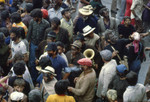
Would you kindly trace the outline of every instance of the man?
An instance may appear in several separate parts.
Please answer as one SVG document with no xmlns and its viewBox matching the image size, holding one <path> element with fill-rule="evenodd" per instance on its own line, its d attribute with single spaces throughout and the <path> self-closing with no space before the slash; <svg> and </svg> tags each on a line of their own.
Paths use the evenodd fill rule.
<svg viewBox="0 0 150 102">
<path fill-rule="evenodd" d="M 55 77 L 56 76 L 54 68 L 53 68 L 49 66 L 48 65 L 45 69 L 39 70 L 39 71 L 43 73 L 43 80 L 42 81 L 41 90 L 43 102 L 46 102 L 46 98 L 47 99 L 49 95 L 55 94 L 55 92 L 54 88 L 55 84 L 57 81 Z"/>
<path fill-rule="evenodd" d="M 84 6 L 84 7 L 79 9 L 79 13 L 81 14 L 81 17 L 78 18 L 74 29 L 75 34 L 79 33 L 77 32 L 83 33 L 83 31 L 82 31 L 84 27 L 86 27 L 88 25 L 94 28 L 95 26 L 95 28 L 94 32 L 98 34 L 97 21 L 99 20 L 94 16 L 92 15 L 93 11 L 92 9 L 94 9 L 90 6 L 92 5 L 87 5 L 89 6 Z"/>
<path fill-rule="evenodd" d="M 25 81 L 25 86 L 23 91 L 27 96 L 30 91 L 30 87 L 29 83 L 25 80 L 23 78 L 23 75 L 25 71 L 25 65 L 23 61 L 18 61 L 20 62 L 15 63 L 13 67 L 14 72 L 16 75 L 17 76 L 10 77 L 8 83 L 9 85 L 13 87 L 14 85 L 14 81 L 17 79 L 23 79 Z"/>
<path fill-rule="evenodd" d="M 57 80 L 61 80 L 62 78 L 62 74 L 61 76 L 62 70 L 63 68 L 67 67 L 67 65 L 65 61 L 61 56 L 56 53 L 58 53 L 57 46 L 55 42 L 50 42 L 52 43 L 48 43 L 48 45 L 46 49 L 47 53 L 48 53 L 48 57 L 49 57 L 52 63 L 52 67 L 55 69 L 55 73 L 57 74 L 56 78 Z"/>
<path fill-rule="evenodd" d="M 55 4 L 54 8 L 49 9 L 48 12 L 49 18 L 50 20 L 54 18 L 55 17 L 59 17 L 57 18 L 62 19 L 62 16 L 61 11 L 64 9 L 60 6 L 62 5 L 62 0 L 56 0 L 55 3 Z"/>
<path fill-rule="evenodd" d="M 117 71 L 116 69 L 117 73 L 112 80 L 109 86 L 109 89 L 113 89 L 117 91 L 117 98 L 118 102 L 123 102 L 123 94 L 128 86 L 128 82 L 126 81 L 127 67 L 125 65 L 121 64 L 122 65 L 119 65 L 116 67 Z"/>
<path fill-rule="evenodd" d="M 100 74 L 99 72 L 98 85 L 97 92 L 96 94 L 98 97 L 104 99 L 102 98 L 106 98 L 106 94 L 108 89 L 108 87 L 113 78 L 116 74 L 116 68 L 117 64 L 115 60 L 112 59 L 112 53 L 108 50 L 104 50 L 100 52 L 100 54 L 104 63 L 103 67 L 102 68 Z"/>
<path fill-rule="evenodd" d="M 123 95 L 123 101 L 126 102 L 136 102 L 134 101 L 141 102 L 147 102 L 146 89 L 147 88 L 143 87 L 145 86 L 139 83 L 137 83 L 138 77 L 136 73 L 131 71 L 132 72 L 128 73 L 126 77 L 128 79 L 126 79 L 129 85 L 126 89 L 126 90 Z"/>
<path fill-rule="evenodd" d="M 117 33 L 118 35 L 117 29 L 119 22 L 119 21 L 114 18 L 109 16 L 109 12 L 108 8 L 102 8 L 99 13 L 102 17 L 99 19 L 98 23 L 97 27 L 98 25 L 98 32 L 100 33 L 98 34 L 102 36 L 104 32 L 108 29 L 114 30 L 116 35 Z"/>
<path fill-rule="evenodd" d="M 86 58 L 83 58 L 79 60 L 78 63 L 80 64 L 83 71 L 80 75 L 81 76 L 75 79 L 76 84 L 75 88 L 71 87 L 68 87 L 68 90 L 76 95 L 75 96 L 75 97 L 78 102 L 91 102 L 93 101 L 95 90 L 94 92 L 95 86 L 96 74 L 94 70 L 91 66 L 92 66 L 92 61 L 90 59 Z"/>
<path fill-rule="evenodd" d="M 87 26 L 83 28 L 83 36 L 85 36 L 85 43 L 86 45 L 94 47 L 99 50 L 100 46 L 99 48 L 99 39 L 100 37 L 96 34 L 94 32 L 95 28 L 93 28 L 88 25 Z"/>
<path fill-rule="evenodd" d="M 29 102 L 41 102 L 42 98 L 42 96 L 40 90 L 36 89 L 34 89 L 30 91 L 28 97 Z"/>
<path fill-rule="evenodd" d="M 82 44 L 79 40 L 77 40 L 72 44 L 71 45 L 71 51 L 68 51 L 66 54 L 66 56 L 68 60 L 68 66 L 69 67 L 65 68 L 65 74 L 63 79 L 67 79 L 68 78 L 70 82 L 70 85 L 73 86 L 74 86 L 74 81 L 73 83 L 74 78 L 79 76 L 81 74 L 81 70 L 78 63 L 77 62 L 79 59 L 84 58 L 83 54 L 80 52 Z"/>
<path fill-rule="evenodd" d="M 61 25 L 59 26 L 65 29 L 68 30 L 69 35 L 69 39 L 71 43 L 73 39 L 73 23 L 71 19 L 71 15 L 69 9 L 65 9 L 61 12 L 63 17 L 61 20 Z"/>
<path fill-rule="evenodd" d="M 51 20 L 51 28 L 46 29 L 45 34 L 46 32 L 46 36 L 49 32 L 55 32 L 56 34 L 56 41 L 61 41 L 65 46 L 66 51 L 68 51 L 70 46 L 69 35 L 67 30 L 61 27 L 60 26 L 61 22 L 60 24 L 60 19 L 56 17 L 52 19 Z"/>
<path fill-rule="evenodd" d="M 33 18 L 30 23 L 29 26 L 29 30 L 27 35 L 27 39 L 30 43 L 30 55 L 29 62 L 29 66 L 31 69 L 31 75 L 33 79 L 33 81 L 35 81 L 37 77 L 37 73 L 38 73 L 36 69 L 35 68 L 35 50 L 36 50 L 38 45 L 44 38 L 44 33 L 47 27 L 48 29 L 49 25 L 49 24 L 46 20 L 42 19 L 42 11 L 39 9 L 34 9 L 31 13 L 31 15 Z"/>
<path fill-rule="evenodd" d="M 31 3 L 27 3 L 25 7 L 25 13 L 21 14 L 22 20 L 22 21 L 27 27 L 28 29 L 29 25 L 29 24 L 32 18 L 30 14 L 30 13 L 33 9 L 33 4 Z"/>
</svg>

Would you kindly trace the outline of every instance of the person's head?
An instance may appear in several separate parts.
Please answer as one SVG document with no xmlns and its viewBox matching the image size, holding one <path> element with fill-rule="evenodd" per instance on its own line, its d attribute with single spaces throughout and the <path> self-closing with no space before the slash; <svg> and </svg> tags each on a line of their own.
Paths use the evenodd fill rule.
<svg viewBox="0 0 150 102">
<path fill-rule="evenodd" d="M 0 48 L 4 45 L 5 39 L 4 33 L 0 32 Z"/>
<path fill-rule="evenodd" d="M 6 90 L 2 87 L 0 87 L 0 100 L 2 100 L 4 95 L 6 94 Z"/>
<path fill-rule="evenodd" d="M 59 18 L 55 17 L 51 19 L 51 27 L 54 31 L 55 30 L 59 27 L 61 23 Z"/>
<path fill-rule="evenodd" d="M 42 98 L 42 96 L 40 90 L 36 89 L 34 89 L 30 91 L 28 95 L 28 98 L 29 102 L 41 102 Z"/>
<path fill-rule="evenodd" d="M 15 91 L 19 92 L 23 92 L 23 91 L 25 87 L 25 81 L 26 80 L 19 78 L 15 80 L 13 84 L 13 87 Z"/>
<path fill-rule="evenodd" d="M 127 25 L 127 26 L 131 24 L 131 18 L 129 16 L 125 16 L 124 19 L 124 24 Z"/>
<path fill-rule="evenodd" d="M 54 9 L 57 10 L 61 7 L 62 4 L 62 0 L 55 0 L 55 2 Z"/>
<path fill-rule="evenodd" d="M 12 23 L 20 23 L 21 21 L 21 15 L 19 13 L 15 12 L 11 14 L 11 19 Z"/>
<path fill-rule="evenodd" d="M 33 9 L 33 4 L 31 3 L 27 3 L 25 7 L 25 11 L 28 13 L 30 13 Z"/>
<path fill-rule="evenodd" d="M 19 39 L 20 38 L 20 34 L 18 28 L 17 27 L 13 27 L 10 31 L 10 38 L 13 40 L 11 41 L 15 41 Z"/>
<path fill-rule="evenodd" d="M 94 32 L 95 28 L 93 28 L 88 25 L 87 26 L 83 28 L 83 36 L 87 37 L 92 39 L 94 36 Z"/>
<path fill-rule="evenodd" d="M 51 66 L 52 64 L 50 58 L 46 56 L 42 57 L 39 59 L 39 66 L 43 67 L 41 68 L 43 69 L 48 66 Z"/>
<path fill-rule="evenodd" d="M 3 32 L 5 36 L 6 37 L 7 37 L 11 34 L 9 34 L 9 30 L 5 27 L 1 27 L 0 30 L 0 32 Z"/>
<path fill-rule="evenodd" d="M 57 44 L 58 54 L 60 54 L 64 52 L 65 51 L 64 44 L 62 42 L 58 41 L 55 43 Z"/>
<path fill-rule="evenodd" d="M 4 71 L 2 67 L 0 65 L 0 77 L 4 75 Z"/>
<path fill-rule="evenodd" d="M 104 50 L 100 51 L 100 56 L 101 54 L 102 60 L 105 62 L 103 63 L 111 61 L 112 57 L 112 52 L 111 51 L 106 49 L 107 50 Z"/>
<path fill-rule="evenodd" d="M 127 67 L 125 65 L 121 64 L 116 67 L 117 71 L 117 74 L 121 77 L 125 77 L 127 73 Z"/>
<path fill-rule="evenodd" d="M 54 42 L 56 41 L 56 33 L 54 32 L 49 32 L 47 35 L 47 43 Z"/>
<path fill-rule="evenodd" d="M 8 10 L 5 10 L 1 12 L 1 18 L 2 20 L 6 20 L 10 18 L 10 16 Z"/>
<path fill-rule="evenodd" d="M 55 42 L 52 42 L 48 43 L 48 45 L 46 49 L 47 52 L 50 57 L 53 57 L 57 55 L 58 49 L 57 51 L 57 46 Z"/>
<path fill-rule="evenodd" d="M 56 83 L 54 87 L 56 94 L 61 95 L 65 95 L 67 91 L 67 89 L 69 85 L 69 81 L 65 80 L 60 80 L 57 82 Z"/>
<path fill-rule="evenodd" d="M 43 73 L 43 78 L 45 82 L 46 83 L 51 82 L 49 81 L 53 80 L 54 76 L 56 76 L 55 71 L 55 69 L 49 66 L 48 66 L 44 69 L 43 69 L 39 71 Z"/>
<path fill-rule="evenodd" d="M 109 9 L 107 8 L 102 8 L 99 12 L 99 14 L 105 18 L 109 19 Z"/>
<path fill-rule="evenodd" d="M 115 44 L 117 42 L 118 38 L 113 32 L 112 30 L 106 30 L 104 34 L 105 36 L 105 41 L 108 43 Z"/>
<path fill-rule="evenodd" d="M 88 6 L 85 6 L 79 9 L 79 13 L 81 14 L 84 20 L 87 20 L 90 15 L 92 15 L 93 11 L 93 7 L 90 5 L 86 5 Z"/>
<path fill-rule="evenodd" d="M 83 58 L 77 61 L 79 62 L 76 63 L 80 64 L 83 71 L 87 71 L 87 70 L 91 69 L 92 63 L 92 61 L 88 58 Z"/>
<path fill-rule="evenodd" d="M 23 102 L 23 97 L 24 99 L 25 94 L 21 92 L 20 92 L 15 91 L 11 93 L 10 96 L 10 102 Z"/>
<path fill-rule="evenodd" d="M 81 47 L 82 47 L 82 43 L 78 40 L 77 40 L 72 43 L 74 44 L 71 44 L 71 51 L 72 55 L 78 55 L 76 54 L 80 53 Z"/>
<path fill-rule="evenodd" d="M 140 34 L 138 32 L 134 32 L 131 36 L 132 37 L 134 41 L 139 42 L 141 38 L 140 39 Z"/>
<path fill-rule="evenodd" d="M 48 8 L 51 2 L 49 1 L 51 0 L 44 0 L 43 3 L 43 8 L 46 9 Z"/>
<path fill-rule="evenodd" d="M 41 10 L 42 9 L 35 9 L 31 11 L 31 16 L 32 16 L 34 21 L 39 22 L 42 18 L 43 14 Z"/>
<path fill-rule="evenodd" d="M 82 44 L 83 46 L 84 44 L 85 39 L 82 33 L 79 33 L 76 38 L 75 40 L 80 40 Z"/>
<path fill-rule="evenodd" d="M 71 14 L 69 9 L 65 9 L 61 12 L 62 14 L 62 15 L 64 18 L 69 20 L 71 18 Z"/>
<path fill-rule="evenodd" d="M 18 27 L 18 30 L 20 34 L 21 39 L 25 39 L 25 31 L 22 27 Z"/>
<path fill-rule="evenodd" d="M 18 76 L 19 75 L 23 75 L 26 69 L 25 68 L 25 62 L 23 61 L 18 61 L 20 62 L 16 62 L 13 66 L 14 73 Z"/>
<path fill-rule="evenodd" d="M 24 60 L 24 56 L 21 51 L 19 51 L 14 55 L 13 59 L 13 63 L 20 62 L 18 61 L 23 61 Z"/>
<path fill-rule="evenodd" d="M 136 73 L 132 71 L 131 71 L 126 75 L 126 79 L 129 85 L 134 86 L 136 85 L 138 78 L 137 73 Z"/>
</svg>

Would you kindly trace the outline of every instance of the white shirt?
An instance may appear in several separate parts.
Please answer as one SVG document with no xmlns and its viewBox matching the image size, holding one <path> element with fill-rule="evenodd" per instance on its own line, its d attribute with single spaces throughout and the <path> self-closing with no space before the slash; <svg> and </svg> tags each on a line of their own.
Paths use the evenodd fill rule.
<svg viewBox="0 0 150 102">
<path fill-rule="evenodd" d="M 123 95 L 123 102 L 147 102 L 146 90 L 145 86 L 139 83 L 138 83 L 134 86 L 128 86 L 126 89 L 126 90 Z"/>
<path fill-rule="evenodd" d="M 17 52 L 21 52 L 22 54 L 26 54 L 27 53 L 27 49 L 26 46 L 23 41 L 18 42 L 20 43 L 15 44 L 14 41 L 12 41 L 11 46 L 12 57 L 12 59 Z"/>
<path fill-rule="evenodd" d="M 62 19 L 62 16 L 61 11 L 63 11 L 63 8 L 60 7 L 57 11 L 53 8 L 49 9 L 48 11 L 49 19 L 53 19 L 55 17 L 59 17 L 57 18 Z"/>
</svg>

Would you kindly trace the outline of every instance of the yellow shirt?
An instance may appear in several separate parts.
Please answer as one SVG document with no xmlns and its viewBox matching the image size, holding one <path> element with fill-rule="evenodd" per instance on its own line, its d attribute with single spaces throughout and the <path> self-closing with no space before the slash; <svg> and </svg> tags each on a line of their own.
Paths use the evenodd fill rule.
<svg viewBox="0 0 150 102">
<path fill-rule="evenodd" d="M 18 23 L 13 23 L 12 27 L 22 27 L 23 28 L 25 32 L 25 37 L 27 35 L 28 29 L 24 23 L 22 22 Z"/>
<path fill-rule="evenodd" d="M 53 95 L 49 95 L 46 102 L 75 102 L 75 99 L 71 96 L 64 95 L 64 96 L 59 95 L 55 94 Z"/>
</svg>

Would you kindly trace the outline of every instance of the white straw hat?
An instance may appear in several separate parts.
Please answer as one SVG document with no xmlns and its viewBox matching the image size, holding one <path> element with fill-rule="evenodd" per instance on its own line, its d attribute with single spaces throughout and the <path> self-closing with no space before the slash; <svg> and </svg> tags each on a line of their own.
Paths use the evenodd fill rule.
<svg viewBox="0 0 150 102">
<path fill-rule="evenodd" d="M 83 35 L 86 36 L 91 33 L 91 32 L 95 30 L 95 28 L 93 28 L 88 25 L 87 26 L 83 28 Z"/>
<path fill-rule="evenodd" d="M 85 7 L 79 9 L 79 12 L 83 15 L 87 16 L 92 14 L 93 13 L 93 9 L 92 11 L 93 7 L 88 5 L 87 6 L 83 6 Z"/>
</svg>

